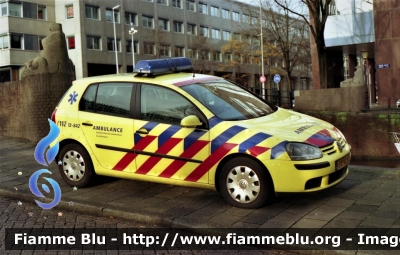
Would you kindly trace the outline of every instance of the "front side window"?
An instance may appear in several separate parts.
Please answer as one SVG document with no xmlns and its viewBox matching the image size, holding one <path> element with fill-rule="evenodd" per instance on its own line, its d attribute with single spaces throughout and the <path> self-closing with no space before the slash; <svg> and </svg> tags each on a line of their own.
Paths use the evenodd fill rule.
<svg viewBox="0 0 400 255">
<path fill-rule="evenodd" d="M 101 49 L 101 41 L 100 39 L 102 38 L 95 36 L 87 36 L 87 49 L 101 50 L 99 49 Z"/>
<path fill-rule="evenodd" d="M 110 51 L 115 51 L 115 45 L 114 41 L 115 42 L 114 38 L 107 38 L 107 50 Z M 120 44 L 121 44 L 120 39 L 117 38 L 116 44 L 117 48 L 118 53 L 119 52 L 121 51 Z"/>
<path fill-rule="evenodd" d="M 261 117 L 274 112 L 274 108 L 263 101 L 246 90 L 228 81 L 221 79 L 217 79 L 212 81 L 187 85 L 180 87 L 194 97 L 216 116 L 224 120 L 243 120 Z"/>
<path fill-rule="evenodd" d="M 183 33 L 183 23 L 178 21 L 174 21 L 173 24 L 173 31 L 177 33 Z"/>
<path fill-rule="evenodd" d="M 90 19 L 94 19 L 98 20 L 100 19 L 99 16 L 99 7 L 87 5 L 85 7 L 85 12 L 86 18 Z"/>
<path fill-rule="evenodd" d="M 85 92 L 79 104 L 79 110 L 81 111 L 96 112 L 94 113 L 109 115 L 123 117 L 129 117 L 132 88 L 133 85 L 128 83 L 104 83 L 97 85 L 98 84 L 90 85 Z"/>
<path fill-rule="evenodd" d="M 180 125 L 181 120 L 185 117 L 191 115 L 196 115 L 196 107 L 189 101 L 181 95 L 174 91 L 161 87 L 153 85 L 149 85 L 143 84 L 141 91 L 141 118 L 144 120 L 168 124 L 175 125 Z"/>
<path fill-rule="evenodd" d="M 142 26 L 146 28 L 153 28 L 153 17 L 147 16 L 142 16 Z"/>
</svg>

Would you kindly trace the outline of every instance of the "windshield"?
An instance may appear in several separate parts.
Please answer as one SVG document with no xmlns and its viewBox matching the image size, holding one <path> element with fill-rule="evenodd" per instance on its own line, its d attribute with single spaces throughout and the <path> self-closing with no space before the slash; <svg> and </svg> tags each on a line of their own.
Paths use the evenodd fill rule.
<svg viewBox="0 0 400 255">
<path fill-rule="evenodd" d="M 221 119 L 226 120 L 243 120 L 261 117 L 274 112 L 273 108 L 260 99 L 244 89 L 228 81 L 221 79 L 211 81 L 187 85 L 180 87 L 199 101 L 215 115 Z"/>
</svg>

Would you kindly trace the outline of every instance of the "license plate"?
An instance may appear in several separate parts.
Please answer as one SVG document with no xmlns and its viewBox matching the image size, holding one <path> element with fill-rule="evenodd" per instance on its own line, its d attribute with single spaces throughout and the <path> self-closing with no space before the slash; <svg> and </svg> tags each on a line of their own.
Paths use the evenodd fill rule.
<svg viewBox="0 0 400 255">
<path fill-rule="evenodd" d="M 350 163 L 351 157 L 350 153 L 348 154 L 344 157 L 336 161 L 336 170 L 339 170 L 345 167 Z"/>
</svg>

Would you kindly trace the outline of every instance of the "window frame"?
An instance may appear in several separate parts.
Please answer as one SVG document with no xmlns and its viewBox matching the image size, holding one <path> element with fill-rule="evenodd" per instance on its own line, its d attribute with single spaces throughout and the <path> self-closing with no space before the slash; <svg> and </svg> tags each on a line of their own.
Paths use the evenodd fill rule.
<svg viewBox="0 0 400 255">
<path fill-rule="evenodd" d="M 214 17 L 220 17 L 220 8 L 216 6 L 212 6 L 211 4 L 210 9 L 210 15 Z"/>
<path fill-rule="evenodd" d="M 112 8 L 106 8 L 105 11 L 105 21 L 108 22 L 112 23 L 114 22 L 113 18 L 113 14 L 114 12 L 115 19 L 115 23 L 119 24 L 120 22 L 120 14 L 119 10 L 112 10 Z M 107 13 L 110 12 L 111 18 L 111 20 L 108 20 L 107 15 L 108 17 Z"/>
<path fill-rule="evenodd" d="M 199 5 L 198 12 L 206 15 L 208 14 L 208 7 L 207 3 L 205 3 L 199 2 Z M 203 11 L 204 9 L 204 13 Z"/>
<path fill-rule="evenodd" d="M 101 52 L 102 48 L 102 43 L 101 36 L 93 35 L 87 35 L 86 38 L 86 49 L 91 50 L 100 50 Z M 93 46 L 96 45 L 95 40 L 96 38 L 98 41 L 98 48 L 89 48 L 88 45 L 89 47 L 88 43 L 88 39 L 92 39 L 92 42 L 91 42 Z"/>
<path fill-rule="evenodd" d="M 142 20 L 141 20 L 142 22 L 141 23 L 142 27 L 152 29 L 154 29 L 154 17 L 152 16 L 142 15 Z M 146 26 L 144 26 L 144 22 L 146 22 Z M 151 26 L 149 26 L 149 22 L 151 22 Z"/>
<path fill-rule="evenodd" d="M 182 9 L 182 0 L 172 0 L 172 6 L 179 9 Z"/>
<path fill-rule="evenodd" d="M 220 41 L 221 37 L 221 34 L 220 29 L 214 28 L 212 28 L 211 31 L 211 38 L 214 39 L 219 39 Z"/>
<path fill-rule="evenodd" d="M 169 19 L 163 18 L 158 18 L 157 24 L 159 29 L 161 29 L 163 31 L 170 31 Z M 163 22 L 161 25 L 160 22 Z M 166 30 L 165 28 L 166 25 Z"/>
<path fill-rule="evenodd" d="M 114 48 L 115 46 L 114 41 L 114 37 L 107 37 L 107 51 L 111 52 L 115 52 Z M 117 44 L 117 52 L 121 52 L 121 40 L 120 38 L 116 38 Z M 112 50 L 109 49 L 109 42 L 110 40 L 110 45 L 112 45 Z"/>
<path fill-rule="evenodd" d="M 86 19 L 97 20 L 101 20 L 100 9 L 100 7 L 98 6 L 87 4 L 85 4 L 85 17 Z M 88 14 L 87 12 L 87 8 L 90 8 L 90 11 L 91 17 L 88 17 L 87 14 Z M 95 16 L 97 15 L 97 17 L 93 17 Z M 96 15 L 93 14 L 96 13 Z"/>
<path fill-rule="evenodd" d="M 221 11 L 221 18 L 226 19 L 230 19 L 230 10 L 222 8 Z"/>
<path fill-rule="evenodd" d="M 125 11 L 124 17 L 124 21 L 125 25 L 131 25 L 133 24 L 133 26 L 138 26 L 138 14 L 134 12 L 131 12 Z M 127 15 L 129 15 L 129 23 L 127 23 Z M 132 15 L 133 17 L 133 23 L 132 21 Z"/>
<path fill-rule="evenodd" d="M 173 24 L 173 32 L 176 33 L 183 34 L 184 32 L 183 22 L 181 21 L 175 21 L 174 19 Z M 181 31 L 177 31 L 178 29 L 179 27 Z"/>
<path fill-rule="evenodd" d="M 189 11 L 196 12 L 196 2 L 192 0 L 186 0 L 186 10 Z"/>
<path fill-rule="evenodd" d="M 66 19 L 73 19 L 74 17 L 74 7 L 71 3 L 70 5 L 66 5 L 65 7 L 66 15 Z M 72 10 L 72 16 L 69 16 L 69 12 L 70 14 L 69 10 Z"/>
</svg>

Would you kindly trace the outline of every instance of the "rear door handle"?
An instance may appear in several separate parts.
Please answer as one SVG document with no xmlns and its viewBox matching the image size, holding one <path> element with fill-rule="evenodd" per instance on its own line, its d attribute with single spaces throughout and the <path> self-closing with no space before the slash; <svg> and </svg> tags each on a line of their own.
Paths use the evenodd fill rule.
<svg viewBox="0 0 400 255">
<path fill-rule="evenodd" d="M 141 134 L 148 134 L 148 131 L 146 129 L 142 128 L 140 130 L 139 128 L 136 132 L 136 133 Z"/>
<path fill-rule="evenodd" d="M 93 126 L 93 124 L 89 122 L 83 122 L 82 125 L 85 126 Z"/>
</svg>

